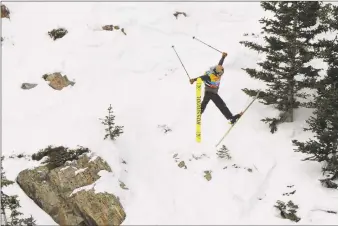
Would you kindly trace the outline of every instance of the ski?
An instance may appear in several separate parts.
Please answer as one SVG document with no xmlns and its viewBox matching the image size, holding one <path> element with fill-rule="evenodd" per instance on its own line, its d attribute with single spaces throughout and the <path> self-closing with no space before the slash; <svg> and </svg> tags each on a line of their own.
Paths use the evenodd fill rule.
<svg viewBox="0 0 338 226">
<path fill-rule="evenodd" d="M 201 92 L 202 82 L 201 78 L 198 78 L 196 84 L 196 101 L 197 109 L 196 107 L 197 112 L 196 117 L 196 142 L 200 143 L 201 141 Z"/>
<path fill-rule="evenodd" d="M 242 111 L 241 117 L 233 124 L 231 126 L 226 132 L 220 140 L 216 145 L 217 148 L 218 146 L 224 139 L 229 133 L 232 129 L 238 122 L 243 116 L 244 114 L 253 103 L 258 97 L 260 92 L 258 92 L 256 96 L 253 99 L 244 110 L 245 111 Z"/>
</svg>

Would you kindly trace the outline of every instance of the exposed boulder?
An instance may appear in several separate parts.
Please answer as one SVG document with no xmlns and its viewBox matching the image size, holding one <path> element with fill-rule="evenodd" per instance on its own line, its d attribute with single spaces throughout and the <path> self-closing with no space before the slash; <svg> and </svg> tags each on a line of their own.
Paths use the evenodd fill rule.
<svg viewBox="0 0 338 226">
<path fill-rule="evenodd" d="M 27 90 L 31 89 L 37 86 L 39 84 L 27 83 L 23 83 L 21 86 L 22 89 Z"/>
<path fill-rule="evenodd" d="M 181 163 L 180 161 L 178 165 L 180 169 L 181 168 L 187 169 L 187 166 L 186 166 L 184 161 L 181 161 Z"/>
<path fill-rule="evenodd" d="M 90 225 L 120 225 L 126 217 L 124 210 L 118 198 L 112 194 L 108 193 L 95 193 L 93 186 L 100 177 L 98 174 L 101 170 L 111 172 L 109 165 L 101 158 L 97 156 L 91 158 L 88 154 L 90 153 L 89 149 L 81 147 L 75 150 L 70 150 L 61 146 L 62 147 L 49 147 L 32 156 L 32 160 L 39 160 L 43 159 L 45 164 L 33 169 L 27 169 L 19 173 L 17 178 L 17 182 L 22 189 L 34 202 L 54 219 L 54 221 L 61 225 L 77 225 L 81 226 Z"/>
<path fill-rule="evenodd" d="M 114 196 L 108 193 L 100 193 L 96 194 L 93 189 L 86 191 L 80 191 L 74 194 L 72 198 L 74 202 L 74 206 L 82 213 L 87 213 L 83 216 L 85 225 L 119 225 L 122 223 L 126 216 L 124 211 L 120 204 L 118 199 Z"/>
<path fill-rule="evenodd" d="M 5 5 L 1 4 L 1 18 L 6 18 L 10 19 L 10 11 L 9 10 Z"/>
<path fill-rule="evenodd" d="M 75 82 L 71 81 L 70 82 L 68 78 L 66 75 L 62 76 L 60 72 L 55 72 L 57 73 L 47 74 L 43 75 L 42 77 L 45 81 L 49 81 L 50 82 L 49 85 L 50 86 L 54 89 L 57 90 L 61 90 L 69 85 L 74 86 Z"/>
<path fill-rule="evenodd" d="M 204 175 L 205 173 L 204 178 L 208 181 L 210 181 L 212 178 L 212 174 L 211 176 L 212 171 L 204 171 Z"/>
</svg>

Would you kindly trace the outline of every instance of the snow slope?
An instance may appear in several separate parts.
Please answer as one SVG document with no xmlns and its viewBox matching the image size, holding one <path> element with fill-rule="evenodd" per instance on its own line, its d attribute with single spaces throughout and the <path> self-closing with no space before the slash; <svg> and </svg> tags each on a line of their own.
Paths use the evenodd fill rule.
<svg viewBox="0 0 338 226">
<path fill-rule="evenodd" d="M 233 113 L 241 111 L 250 100 L 240 89 L 247 87 L 265 87 L 260 82 L 252 80 L 241 68 L 254 66 L 259 57 L 238 43 L 246 38 L 242 34 L 261 31 L 258 21 L 264 14 L 258 3 L 239 2 L 209 3 L 162 3 L 158 2 L 146 3 L 121 2 L 101 3 L 40 2 L 30 3 L 6 3 L 11 12 L 11 20 L 2 19 L 2 57 L 2 151 L 6 158 L 3 165 L 9 179 L 14 180 L 20 171 L 38 164 L 24 159 L 11 159 L 6 156 L 22 153 L 29 155 L 49 145 L 64 145 L 72 148 L 78 145 L 87 147 L 107 161 L 115 172 L 103 174 L 95 187 L 97 191 L 109 191 L 119 196 L 127 214 L 124 225 L 141 224 L 295 224 L 288 220 L 281 219 L 274 206 L 277 200 L 292 201 L 299 206 L 298 215 L 302 219 L 297 224 L 337 224 L 338 216 L 317 209 L 338 211 L 338 192 L 323 188 L 318 181 L 320 177 L 320 164 L 300 161 L 305 156 L 293 151 L 290 139 L 305 139 L 311 135 L 302 131 L 310 111 L 301 109 L 296 112 L 294 123 L 281 125 L 278 132 L 272 136 L 267 126 L 259 119 L 276 114 L 275 110 L 256 102 L 224 141 L 232 156 L 231 161 L 217 158 L 215 145 L 229 126 L 214 104 L 210 102 L 202 119 L 202 144 L 195 143 L 195 86 L 191 85 L 171 46 L 174 45 L 191 77 L 197 77 L 220 60 L 221 54 L 192 39 L 195 36 L 223 51 L 229 52 L 224 64 L 225 72 L 219 93 Z M 16 184 L 6 189 L 9 194 L 19 194 L 24 215 L 33 214 L 39 224 L 57 224 L 27 197 Z M 110 103 L 116 115 L 116 124 L 124 126 L 124 134 L 114 142 L 103 140 L 104 128 L 98 119 L 105 116 Z M 52 90 L 42 78 L 43 74 L 59 71 L 76 81 L 75 87 L 68 87 L 61 91 Z M 58 27 L 65 27 L 70 33 L 55 42 L 48 37 L 47 32 Z M 120 31 L 99 31 L 100 25 L 115 24 L 125 28 L 127 35 L 123 35 Z M 39 83 L 36 88 L 29 90 L 19 89 L 23 82 Z M 174 157 L 185 161 L 187 169 L 179 168 Z M 179 16 L 177 20 L 173 15 L 176 10 L 186 12 L 188 17 Z M 157 126 L 168 125 L 173 130 L 166 134 Z M 212 171 L 212 181 L 207 181 L 203 176 L 205 171 Z M 123 181 L 130 190 L 122 190 L 118 185 L 118 180 Z M 290 197 L 282 194 L 294 190 L 295 194 Z M 202 156 L 197 161 L 193 156 Z M 128 164 L 121 164 L 124 159 Z"/>
</svg>

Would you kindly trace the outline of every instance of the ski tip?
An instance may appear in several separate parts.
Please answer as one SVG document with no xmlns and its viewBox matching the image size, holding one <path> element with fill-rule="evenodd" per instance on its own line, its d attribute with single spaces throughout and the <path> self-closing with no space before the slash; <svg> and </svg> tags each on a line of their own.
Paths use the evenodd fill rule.
<svg viewBox="0 0 338 226">
<path fill-rule="evenodd" d="M 172 48 L 174 48 L 174 45 L 172 45 Z"/>
<path fill-rule="evenodd" d="M 193 36 L 193 39 L 195 39 L 195 36 Z"/>
</svg>

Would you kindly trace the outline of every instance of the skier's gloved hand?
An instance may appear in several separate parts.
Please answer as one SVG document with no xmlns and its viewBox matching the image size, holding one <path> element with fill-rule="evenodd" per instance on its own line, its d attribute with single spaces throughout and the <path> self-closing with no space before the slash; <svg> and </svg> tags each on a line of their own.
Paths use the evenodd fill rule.
<svg viewBox="0 0 338 226">
<path fill-rule="evenodd" d="M 228 54 L 225 52 L 223 52 L 222 55 L 222 57 L 226 57 Z"/>
<path fill-rule="evenodd" d="M 197 79 L 190 79 L 190 83 L 193 84 L 196 80 Z"/>
</svg>

